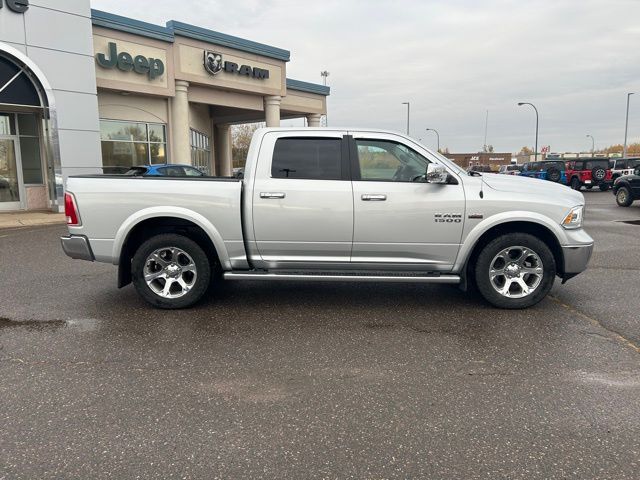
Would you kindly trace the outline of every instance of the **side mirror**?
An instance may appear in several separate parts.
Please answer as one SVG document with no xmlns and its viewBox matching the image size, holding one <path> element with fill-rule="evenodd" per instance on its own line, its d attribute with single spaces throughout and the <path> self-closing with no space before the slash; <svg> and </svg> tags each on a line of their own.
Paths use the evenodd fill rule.
<svg viewBox="0 0 640 480">
<path fill-rule="evenodd" d="M 440 184 L 446 184 L 448 181 L 448 172 L 444 166 L 435 164 L 430 162 L 427 167 L 426 180 L 427 183 Z"/>
</svg>

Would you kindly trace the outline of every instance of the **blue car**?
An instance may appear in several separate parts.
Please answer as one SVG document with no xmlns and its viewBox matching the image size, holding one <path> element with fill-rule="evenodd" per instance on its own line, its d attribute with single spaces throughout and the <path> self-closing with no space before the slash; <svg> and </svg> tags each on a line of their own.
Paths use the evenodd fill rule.
<svg viewBox="0 0 640 480">
<path fill-rule="evenodd" d="M 529 162 L 524 164 L 520 173 L 520 176 L 542 179 L 558 183 L 566 184 L 566 175 L 565 171 L 566 167 L 564 161 L 551 160 L 549 161 L 543 161 Z"/>
<path fill-rule="evenodd" d="M 151 164 L 153 165 L 137 166 L 131 167 L 124 175 L 139 176 L 169 176 L 173 177 L 180 176 L 178 177 L 189 176 L 206 176 L 203 172 L 190 165 L 172 164 Z"/>
</svg>

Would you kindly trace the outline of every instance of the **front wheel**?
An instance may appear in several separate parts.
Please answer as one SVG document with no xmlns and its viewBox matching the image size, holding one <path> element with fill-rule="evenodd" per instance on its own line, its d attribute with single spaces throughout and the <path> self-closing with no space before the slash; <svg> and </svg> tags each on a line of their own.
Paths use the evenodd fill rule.
<svg viewBox="0 0 640 480">
<path fill-rule="evenodd" d="M 628 188 L 626 187 L 620 187 L 616 193 L 616 201 L 619 206 L 624 207 L 629 207 L 633 202 L 633 198 Z"/>
<path fill-rule="evenodd" d="M 545 243 L 533 235 L 522 233 L 512 233 L 498 237 L 485 246 L 478 256 L 475 267 L 475 278 L 478 289 L 484 298 L 494 306 L 507 309 L 520 309 L 529 307 L 541 301 L 548 293 L 553 285 L 556 273 L 556 266 L 553 254 Z"/>
<path fill-rule="evenodd" d="M 182 235 L 174 234 L 160 234 L 149 239 L 140 246 L 134 255 L 132 261 L 132 281 L 137 291 L 143 299 L 154 306 L 165 309 L 175 309 L 189 307 L 198 301 L 208 289 L 211 279 L 211 267 L 208 257 L 201 247 L 194 241 Z"/>
</svg>

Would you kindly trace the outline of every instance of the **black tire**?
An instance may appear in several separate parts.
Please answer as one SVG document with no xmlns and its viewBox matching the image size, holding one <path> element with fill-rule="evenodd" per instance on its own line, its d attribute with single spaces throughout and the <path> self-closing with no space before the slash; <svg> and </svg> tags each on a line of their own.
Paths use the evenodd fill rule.
<svg viewBox="0 0 640 480">
<path fill-rule="evenodd" d="M 616 201 L 619 206 L 624 207 L 630 207 L 633 202 L 633 198 L 630 191 L 627 187 L 623 186 L 619 187 L 616 193 Z"/>
<path fill-rule="evenodd" d="M 593 187 L 593 185 L 587 185 L 585 187 L 587 190 L 591 190 Z"/>
<path fill-rule="evenodd" d="M 600 190 L 604 192 L 605 191 L 607 191 L 610 187 L 610 185 L 608 184 L 600 184 L 599 187 Z"/>
<path fill-rule="evenodd" d="M 559 182 L 561 179 L 561 173 L 559 169 L 552 167 L 547 170 L 547 179 L 552 182 Z"/>
<path fill-rule="evenodd" d="M 534 305 L 541 301 L 548 293 L 552 287 L 556 276 L 556 266 L 554 257 L 548 246 L 538 238 L 530 234 L 524 233 L 509 233 L 496 238 L 487 244 L 479 254 L 475 266 L 475 282 L 479 291 L 486 301 L 496 307 L 506 309 L 523 309 Z M 535 253 L 542 263 L 542 277 L 537 285 L 531 293 L 521 298 L 509 298 L 501 294 L 495 289 L 490 276 L 491 265 L 498 254 L 512 246 L 516 251 L 518 247 L 524 247 Z"/>
<path fill-rule="evenodd" d="M 580 181 L 577 177 L 573 177 L 571 180 L 570 185 L 572 189 L 576 190 L 580 190 L 581 186 L 581 182 Z"/>
<path fill-rule="evenodd" d="M 164 309 L 177 309 L 189 307 L 201 299 L 210 285 L 212 270 L 208 256 L 196 242 L 182 235 L 174 234 L 161 234 L 150 238 L 141 245 L 134 254 L 132 261 L 132 281 L 139 295 L 150 304 L 156 307 Z M 170 298 L 162 296 L 152 290 L 152 286 L 148 285 L 144 276 L 145 267 L 148 261 L 153 253 L 159 250 L 172 248 L 184 252 L 183 258 L 193 262 L 196 274 L 191 277 L 194 284 L 189 286 L 190 289 L 176 298 Z M 175 260 L 167 257 L 162 259 L 170 264 L 181 264 L 180 260 Z M 159 263 L 155 266 L 160 273 L 165 270 Z M 159 278 L 157 287 L 162 287 L 163 278 Z M 178 285 L 182 293 L 184 289 Z M 185 275 L 189 275 L 188 271 Z"/>
<path fill-rule="evenodd" d="M 592 176 L 592 180 L 597 183 L 604 181 L 604 180 L 606 176 L 606 171 L 604 168 L 600 167 L 594 167 L 591 172 Z"/>
</svg>

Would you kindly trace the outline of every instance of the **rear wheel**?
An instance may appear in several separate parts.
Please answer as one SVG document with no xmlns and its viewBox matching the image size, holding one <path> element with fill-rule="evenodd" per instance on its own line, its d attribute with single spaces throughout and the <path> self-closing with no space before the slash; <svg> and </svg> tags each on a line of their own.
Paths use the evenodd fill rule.
<svg viewBox="0 0 640 480">
<path fill-rule="evenodd" d="M 633 202 L 633 198 L 628 188 L 623 186 L 618 189 L 616 193 L 616 201 L 619 206 L 624 207 L 629 207 Z"/>
<path fill-rule="evenodd" d="M 554 257 L 548 246 L 542 241 L 533 235 L 522 233 L 511 233 L 499 237 L 493 240 L 480 252 L 475 267 L 475 278 L 478 289 L 484 298 L 494 306 L 507 309 L 520 309 L 529 307 L 541 301 L 549 292 L 553 284 L 556 273 L 556 267 Z"/>
<path fill-rule="evenodd" d="M 600 184 L 599 187 L 600 190 L 602 191 L 606 191 L 611 187 L 607 184 Z"/>
<path fill-rule="evenodd" d="M 571 180 L 571 188 L 575 190 L 580 190 L 581 185 L 580 181 L 577 177 L 573 177 Z"/>
<path fill-rule="evenodd" d="M 201 247 L 194 241 L 184 236 L 176 234 L 160 234 L 149 239 L 140 246 L 134 255 L 132 262 L 132 281 L 140 296 L 149 303 L 157 307 L 167 309 L 175 309 L 189 307 L 201 299 L 210 284 L 211 276 L 211 267 L 208 257 Z"/>
</svg>

